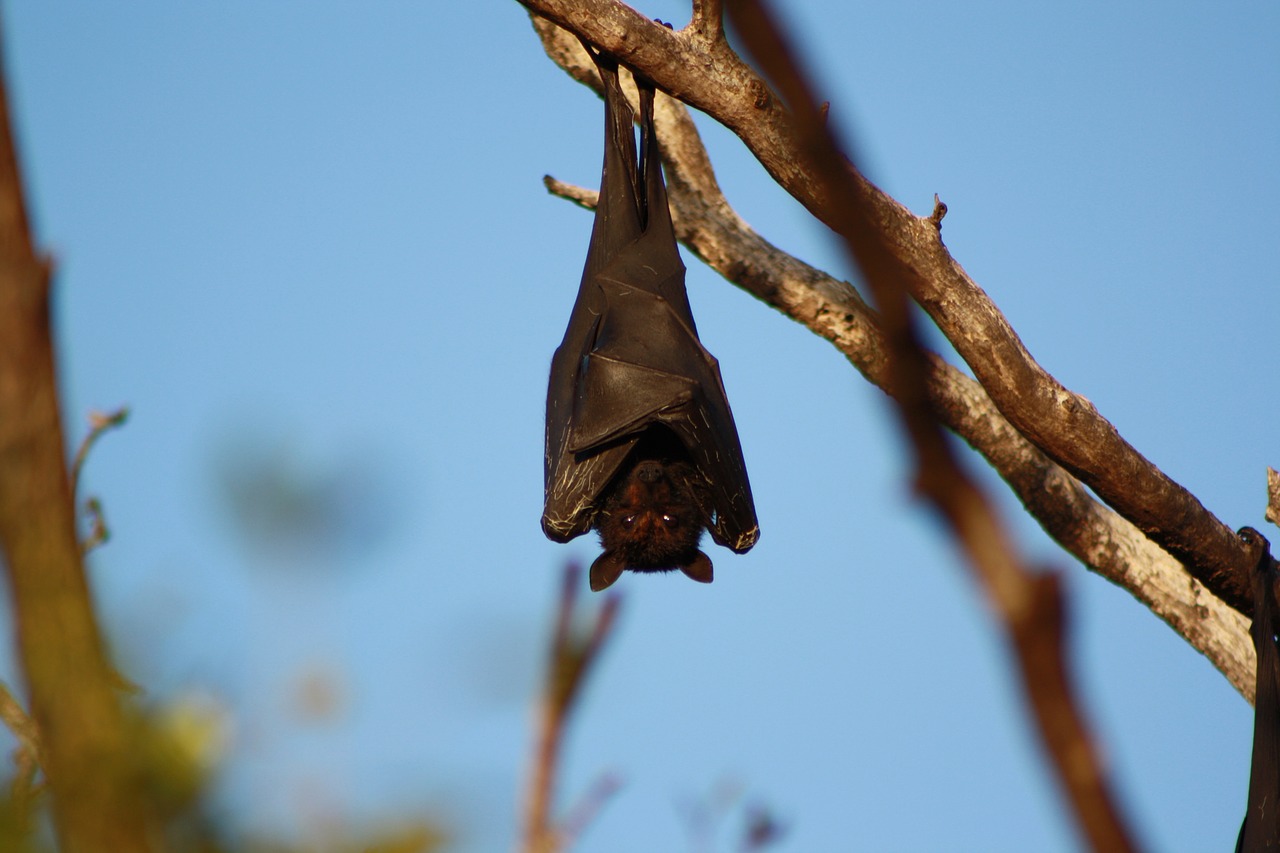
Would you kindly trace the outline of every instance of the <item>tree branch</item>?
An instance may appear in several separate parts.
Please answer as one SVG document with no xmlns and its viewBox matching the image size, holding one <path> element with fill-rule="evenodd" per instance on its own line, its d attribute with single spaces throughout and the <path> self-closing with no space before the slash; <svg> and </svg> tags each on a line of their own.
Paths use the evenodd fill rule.
<svg viewBox="0 0 1280 853">
<path fill-rule="evenodd" d="M 1143 532 L 1180 560 L 1197 580 L 1242 613 L 1251 612 L 1247 554 L 1233 531 L 1128 444 L 1086 399 L 1067 390 L 1034 361 L 1002 315 L 947 251 L 932 217 L 917 217 L 852 169 L 852 176 L 858 195 L 897 262 L 909 269 L 913 295 L 961 354 L 1008 421 L 1051 458 L 1078 477 Z M 777 182 L 823 222 L 837 230 L 841 224 L 831 192 L 810 166 L 784 108 L 766 85 L 722 39 L 708 40 L 698 28 L 673 32 L 614 0 L 519 0 L 525 7 L 590 41 L 655 82 L 660 89 L 705 112 L 737 134 Z"/>
<path fill-rule="evenodd" d="M 127 749 L 123 716 L 110 682 L 110 675 L 84 572 L 58 404 L 49 312 L 50 265 L 38 255 L 33 245 L 10 128 L 7 100 L 0 84 L 0 549 L 11 589 L 21 659 L 53 799 L 54 824 L 63 849 L 75 853 L 90 851 L 141 851 L 149 849 L 134 762 Z"/>
<path fill-rule="evenodd" d="M 1124 519 L 1091 497 L 1081 484 L 1032 445 L 1005 420 L 979 385 L 936 355 L 929 356 L 930 400 L 945 424 L 984 456 L 1006 481 L 1049 535 L 1088 567 L 1130 592 L 1205 655 L 1249 701 L 1253 701 L 1255 657 L 1246 619 L 1188 576 L 1184 567 Z M 884 340 L 878 318 L 851 287 L 781 251 L 754 232 L 729 205 L 718 186 L 711 164 L 686 108 L 669 98 L 659 96 L 655 108 L 673 218 L 679 240 L 714 271 L 832 343 L 871 382 L 887 392 L 889 384 Z M 599 91 L 590 60 L 570 33 L 535 16 L 532 21 L 549 55 L 571 76 Z M 549 177 L 543 180 L 550 191 L 593 210 L 597 193 L 568 185 Z"/>
<path fill-rule="evenodd" d="M 616 593 L 608 595 L 586 639 L 575 638 L 572 625 L 576 597 L 582 574 L 575 566 L 565 570 L 542 694 L 539 701 L 535 752 L 526 794 L 522 852 L 527 853 L 557 853 L 582 831 L 599 806 L 616 789 L 616 781 L 609 776 L 591 792 L 582 806 L 572 812 L 566 824 L 557 825 L 551 815 L 562 743 L 567 724 L 588 674 L 613 629 L 620 600 Z"/>
<path fill-rule="evenodd" d="M 5 684 L 0 683 L 0 719 L 10 730 L 18 741 L 19 749 L 25 752 L 37 763 L 41 762 L 41 750 L 38 731 L 35 724 L 27 714 Z"/>
<path fill-rule="evenodd" d="M 80 477 L 90 451 L 100 437 L 107 431 L 120 427 L 126 422 L 129 412 L 128 407 L 122 407 L 113 412 L 105 414 L 97 412 L 91 412 L 89 416 L 90 429 L 81 443 L 74 457 L 71 468 L 71 490 L 74 497 L 78 497 Z"/>
</svg>

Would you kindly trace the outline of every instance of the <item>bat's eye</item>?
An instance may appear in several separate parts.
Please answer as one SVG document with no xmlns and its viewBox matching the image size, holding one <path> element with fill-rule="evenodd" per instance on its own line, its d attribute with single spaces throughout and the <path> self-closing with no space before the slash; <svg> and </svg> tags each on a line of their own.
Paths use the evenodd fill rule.
<svg viewBox="0 0 1280 853">
<path fill-rule="evenodd" d="M 675 516 L 668 514 L 664 514 L 662 517 L 662 521 L 668 529 L 674 529 L 680 526 L 680 520 Z"/>
<path fill-rule="evenodd" d="M 624 528 L 630 528 L 634 526 L 637 518 L 637 514 L 626 514 L 621 519 L 621 523 Z"/>
</svg>

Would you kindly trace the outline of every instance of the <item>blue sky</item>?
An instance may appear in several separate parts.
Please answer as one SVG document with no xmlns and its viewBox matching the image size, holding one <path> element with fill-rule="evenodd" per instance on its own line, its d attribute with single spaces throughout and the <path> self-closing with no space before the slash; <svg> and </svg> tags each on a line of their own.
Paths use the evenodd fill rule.
<svg viewBox="0 0 1280 853">
<path fill-rule="evenodd" d="M 93 585 L 123 666 L 158 699 L 206 695 L 225 708 L 230 732 L 218 796 L 238 826 L 308 836 L 403 815 L 445 815 L 466 852 L 508 847 L 528 748 L 530 702 L 562 564 L 595 557 L 594 541 L 554 546 L 539 531 L 545 372 L 574 300 L 591 216 L 543 191 L 543 174 L 594 187 L 601 158 L 601 102 L 549 63 L 516 2 L 471 3 L 4 4 L 6 63 L 35 221 L 60 270 L 56 302 L 67 419 L 128 403 L 133 418 L 94 450 L 84 483 L 104 500 L 115 538 L 92 558 Z M 1265 465 L 1278 466 L 1275 235 L 1280 232 L 1280 14 L 1273 3 L 1047 6 L 1041 3 L 787 4 L 840 124 L 857 141 L 873 180 L 918 213 L 943 197 L 947 246 L 1001 307 L 1039 361 L 1228 524 L 1263 526 Z M 673 577 L 626 577 L 620 630 L 591 683 L 568 744 L 563 804 L 608 770 L 626 782 L 583 838 L 582 850 L 690 850 L 688 806 L 730 785 L 774 810 L 790 827 L 785 850 L 1072 850 L 1076 845 L 1023 716 L 1002 643 L 946 540 L 907 492 L 901 448 L 885 403 L 829 346 L 688 259 L 690 296 L 705 345 L 720 359 L 755 491 L 763 538 L 748 556 L 712 549 L 718 579 L 708 588 Z M 1129 814 L 1153 850 L 1228 849 L 1243 813 L 1252 711 L 1209 664 L 1131 598 L 1063 556 L 991 481 L 1029 556 L 1066 570 L 1078 673 Z M 724 129 L 698 117 L 727 197 L 766 239 L 843 276 L 836 247 Z M 256 474 L 318 496 L 324 522 L 272 540 L 229 497 Z M 640 3 L 645 14 L 683 24 L 684 2 Z"/>
</svg>

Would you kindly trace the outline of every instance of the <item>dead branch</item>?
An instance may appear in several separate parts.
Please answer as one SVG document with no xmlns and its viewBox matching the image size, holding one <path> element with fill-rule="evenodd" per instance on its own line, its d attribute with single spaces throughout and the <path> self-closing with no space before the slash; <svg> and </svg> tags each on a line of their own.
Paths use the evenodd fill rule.
<svg viewBox="0 0 1280 853">
<path fill-rule="evenodd" d="M 1246 619 L 1188 576 L 1184 567 L 1122 517 L 1094 499 L 1077 480 L 1035 448 L 1001 415 L 979 384 L 935 355 L 930 355 L 929 399 L 947 426 L 977 450 L 992 464 L 1050 536 L 1090 568 L 1128 590 L 1209 659 L 1250 702 L 1253 698 L 1255 658 Z M 751 229 L 723 197 L 705 149 L 686 109 L 675 100 L 659 96 L 656 117 L 668 182 L 668 192 L 678 238 L 698 257 L 730 281 L 831 342 L 870 381 L 888 392 L 887 356 L 878 318 L 849 284 L 837 280 L 776 248 Z M 589 60 L 573 35 L 533 15 L 533 23 L 550 57 L 576 79 L 600 91 Z M 569 186 L 549 177 L 544 181 L 551 192 L 593 210 L 596 191 Z"/>
<path fill-rule="evenodd" d="M 129 412 L 128 407 L 122 407 L 113 412 L 105 414 L 97 412 L 91 412 L 89 416 L 90 429 L 81 443 L 74 457 L 71 468 L 71 488 L 73 496 L 79 496 L 79 483 L 82 470 L 90 451 L 99 438 L 107 431 L 122 426 L 128 418 Z"/>
<path fill-rule="evenodd" d="M 81 544 L 82 554 L 87 554 L 104 544 L 110 539 L 110 531 L 107 525 L 101 501 L 95 497 L 91 497 L 85 503 L 85 513 L 89 520 L 90 529 Z"/>
<path fill-rule="evenodd" d="M 41 750 L 39 736 L 37 727 L 5 684 L 0 683 L 0 720 L 7 726 L 17 739 L 19 752 L 27 754 L 36 764 L 41 762 Z"/>
<path fill-rule="evenodd" d="M 616 593 L 608 595 L 585 640 L 578 636 L 572 626 L 577 591 L 581 584 L 581 571 L 571 566 L 565 571 L 544 684 L 537 711 L 535 751 L 525 798 L 522 853 L 559 853 L 583 830 L 587 822 L 617 787 L 611 776 L 595 787 L 586 800 L 560 825 L 553 820 L 552 811 L 562 743 L 569 720 L 587 676 L 613 629 L 620 600 Z"/>
<path fill-rule="evenodd" d="M 591 786 L 569 810 L 560 822 L 559 836 L 564 849 L 572 848 L 577 839 L 592 823 L 599 812 L 622 786 L 622 780 L 614 773 L 604 773 L 595 780 Z"/>
<path fill-rule="evenodd" d="M 1233 531 L 1128 444 L 1088 400 L 1067 390 L 1033 360 L 1003 316 L 948 252 L 931 217 L 917 217 L 853 170 L 850 179 L 895 262 L 909 270 L 912 293 L 963 356 L 1003 415 L 1038 448 L 1084 482 L 1116 510 L 1185 565 L 1196 579 L 1243 614 L 1250 612 L 1247 555 Z M 717 29 L 702 25 L 675 32 L 650 21 L 616 0 L 519 0 L 527 8 L 595 44 L 654 81 L 659 88 L 710 115 L 737 134 L 777 182 L 834 231 L 841 226 L 834 197 L 810 166 L 787 113 L 767 85 L 734 53 Z"/>
</svg>

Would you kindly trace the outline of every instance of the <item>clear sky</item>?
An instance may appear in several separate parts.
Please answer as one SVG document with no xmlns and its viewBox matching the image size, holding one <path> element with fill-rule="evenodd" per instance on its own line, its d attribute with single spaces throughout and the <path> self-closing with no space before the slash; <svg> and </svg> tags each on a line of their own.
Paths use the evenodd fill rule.
<svg viewBox="0 0 1280 853">
<path fill-rule="evenodd" d="M 543 408 L 548 361 L 564 330 L 587 246 L 591 215 L 544 193 L 543 174 L 594 187 L 600 172 L 602 103 L 544 58 L 522 7 L 509 0 L 442 3 L 3 3 L 10 89 L 39 237 L 58 259 L 57 321 L 67 415 L 80 435 L 86 412 L 129 404 L 133 418 L 94 450 L 85 485 L 104 500 L 114 537 L 91 561 L 102 611 L 125 667 L 160 702 L 205 695 L 225 709 L 229 737 L 218 795 L 238 826 L 303 836 L 403 815 L 444 815 L 464 852 L 507 849 L 529 745 L 529 710 L 561 566 L 596 555 L 589 537 L 559 547 L 540 534 Z M 874 180 L 918 213 L 943 197 L 947 246 L 1001 307 L 1037 359 L 1229 525 L 1263 528 L 1265 465 L 1277 466 L 1277 240 L 1280 218 L 1280 12 L 1273 2 L 1226 3 L 786 3 L 840 125 L 857 140 Z M 719 357 L 754 487 L 763 538 L 745 557 L 711 546 L 717 582 L 705 588 L 677 576 L 624 578 L 621 628 L 592 682 L 568 743 L 565 805 L 606 770 L 626 781 L 583 839 L 582 850 L 690 850 L 689 809 L 729 788 L 770 807 L 789 827 L 785 851 L 1070 851 L 1076 844 L 1026 723 L 1003 645 L 947 542 L 907 493 L 902 452 L 884 401 L 831 347 L 688 259 L 690 296 L 705 345 Z M 992 481 L 1028 555 L 1066 570 L 1077 671 L 1127 810 L 1152 850 L 1229 850 L 1244 810 L 1252 710 L 1205 660 L 1135 601 L 1059 552 Z M 846 275 L 826 234 L 774 185 L 731 134 L 698 116 L 727 197 L 766 238 L 819 266 Z M 683 25 L 685 3 L 640 3 L 644 13 Z"/>
</svg>

